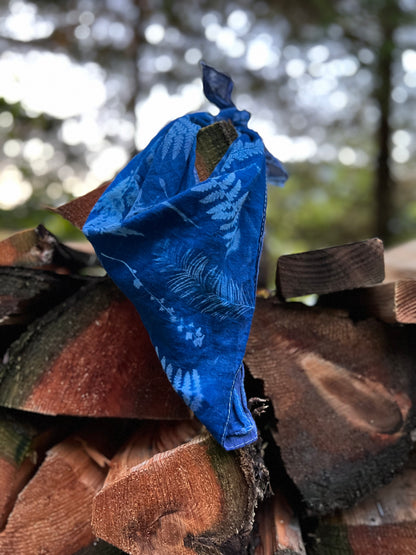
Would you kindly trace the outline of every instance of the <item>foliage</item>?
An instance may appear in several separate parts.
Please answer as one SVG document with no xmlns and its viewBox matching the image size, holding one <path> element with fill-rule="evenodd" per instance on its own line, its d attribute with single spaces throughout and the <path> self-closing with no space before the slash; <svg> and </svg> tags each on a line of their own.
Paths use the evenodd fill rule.
<svg viewBox="0 0 416 555">
<path fill-rule="evenodd" d="M 64 0 L 60 2 L 12 0 L 0 4 L 0 67 L 3 77 L 0 87 L 0 146 L 6 156 L 0 167 L 0 225 L 9 229 L 51 223 L 53 233 L 62 225 L 41 207 L 60 204 L 112 177 L 142 144 L 154 124 L 154 135 L 165 122 L 158 124 L 162 107 L 170 120 L 185 112 L 205 108 L 200 91 L 200 57 L 233 76 L 235 83 L 234 99 L 238 107 L 252 112 L 252 124 L 265 138 L 268 148 L 288 166 L 291 176 L 285 188 L 270 191 L 267 241 L 273 254 L 362 238 L 381 233 L 386 242 L 397 242 L 413 235 L 415 214 L 414 167 L 411 162 L 414 151 L 416 81 L 415 0 L 340 0 L 236 2 L 169 0 Z M 53 72 L 62 66 L 81 81 L 81 91 L 75 84 L 67 96 Z M 50 105 L 31 99 L 29 89 L 43 90 L 54 100 Z M 41 67 L 41 61 L 50 71 L 29 77 L 30 68 Z M 11 187 L 21 190 L 20 200 L 9 199 Z M 187 108 L 177 113 L 180 98 L 188 99 Z M 57 109 L 59 96 L 67 98 L 66 105 Z M 77 108 L 71 100 L 82 99 Z"/>
</svg>

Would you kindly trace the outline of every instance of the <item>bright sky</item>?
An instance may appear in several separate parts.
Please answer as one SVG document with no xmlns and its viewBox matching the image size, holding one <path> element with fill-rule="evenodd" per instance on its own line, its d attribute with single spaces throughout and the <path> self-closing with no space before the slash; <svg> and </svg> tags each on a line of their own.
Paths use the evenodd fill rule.
<svg viewBox="0 0 416 555">
<path fill-rule="evenodd" d="M 126 139 L 133 137 L 134 127 L 130 122 L 108 121 L 100 126 L 98 114 L 107 99 L 108 91 L 104 73 L 97 64 L 75 65 L 66 55 L 34 51 L 24 54 L 6 51 L 0 57 L 0 96 L 11 103 L 20 101 L 28 112 L 34 115 L 44 113 L 65 120 L 62 131 L 62 139 L 68 144 L 86 144 L 93 152 L 90 162 L 90 173 L 81 181 L 68 167 L 61 170 L 62 183 L 49 185 L 51 196 L 58 196 L 62 189 L 80 195 L 95 187 L 104 180 L 110 178 L 128 162 L 124 149 L 104 140 L 107 126 L 117 129 L 117 133 Z M 202 53 L 194 47 L 185 54 L 188 63 L 195 64 L 196 80 L 171 96 L 163 84 L 153 86 L 147 99 L 136 106 L 137 130 L 135 137 L 137 148 L 142 150 L 165 123 L 188 112 L 198 110 L 204 99 L 197 65 Z M 262 33 L 246 44 L 240 38 L 247 30 L 249 24 L 246 13 L 238 9 L 230 14 L 226 26 L 220 27 L 214 16 L 205 22 L 206 39 L 213 41 L 229 55 L 244 55 L 247 68 L 253 71 L 265 66 L 273 67 L 282 62 L 279 52 L 270 48 L 270 36 Z M 250 125 L 260 133 L 268 149 L 284 163 L 311 159 L 327 161 L 337 158 L 345 165 L 360 164 L 359 154 L 347 146 L 338 151 L 330 144 L 318 146 L 313 138 L 306 136 L 292 138 L 278 133 L 270 117 L 253 114 Z M 13 163 L 13 158 L 21 153 L 41 176 L 47 160 L 54 156 L 54 147 L 35 138 L 24 145 L 15 140 L 8 140 L 3 147 L 3 154 L 11 160 L 0 167 L 0 208 L 12 208 L 25 201 L 31 195 L 31 186 Z M 330 89 L 338 72 L 345 76 L 357 72 L 357 61 L 348 58 L 335 64 L 328 60 L 329 52 L 327 47 L 320 45 L 309 49 L 309 67 L 302 58 L 292 57 L 284 62 L 286 71 L 292 78 L 301 78 L 307 70 L 316 73 L 314 83 L 316 94 L 328 94 L 328 109 L 343 109 L 348 101 L 344 92 Z M 393 156 L 397 163 L 406 163 L 409 157 L 410 136 L 404 129 L 395 133 Z M 404 50 L 402 57 L 405 85 L 416 88 L 416 50 Z M 23 40 L 29 40 L 33 34 L 48 34 L 50 29 L 36 27 L 33 17 L 16 13 L 15 17 L 20 17 L 18 28 Z M 160 24 L 150 24 L 146 31 L 146 40 L 155 45 L 164 39 L 165 30 Z M 0 127 L 7 129 L 13 125 L 12 115 L 4 111 L 0 116 Z M 157 61 L 159 72 L 168 70 L 169 60 L 161 56 Z M 304 99 L 306 103 L 310 97 L 310 90 Z M 397 102 L 400 95 L 396 90 Z"/>
</svg>

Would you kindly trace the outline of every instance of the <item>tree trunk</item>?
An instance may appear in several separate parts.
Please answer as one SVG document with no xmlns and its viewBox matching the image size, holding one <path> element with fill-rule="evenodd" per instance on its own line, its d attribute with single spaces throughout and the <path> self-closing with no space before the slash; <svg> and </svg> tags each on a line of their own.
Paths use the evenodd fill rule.
<svg viewBox="0 0 416 555">
<path fill-rule="evenodd" d="M 387 244 L 392 240 L 391 220 L 394 214 L 394 194 L 395 184 L 391 169 L 390 143 L 391 139 L 391 100 L 394 56 L 394 35 L 399 8 L 396 3 L 388 0 L 381 3 L 379 16 L 380 28 L 382 35 L 382 43 L 378 51 L 376 76 L 378 80 L 375 93 L 375 98 L 380 112 L 380 116 L 377 134 L 377 156 L 374 191 L 375 195 L 375 235 L 379 237 Z"/>
</svg>

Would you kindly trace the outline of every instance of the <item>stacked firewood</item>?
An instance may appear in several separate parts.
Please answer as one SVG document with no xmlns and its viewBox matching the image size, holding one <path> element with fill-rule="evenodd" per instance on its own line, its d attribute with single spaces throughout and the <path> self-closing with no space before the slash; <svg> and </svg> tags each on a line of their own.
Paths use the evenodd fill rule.
<svg viewBox="0 0 416 555">
<path fill-rule="evenodd" d="M 261 436 L 256 444 L 229 453 L 220 447 L 193 415 L 170 385 L 136 309 L 106 276 L 96 274 L 98 264 L 92 249 L 70 248 L 41 226 L 15 234 L 0 243 L 0 501 L 0 551 L 1 555 L 144 554 L 172 555 L 193 554 L 358 554 L 397 555 L 416 553 L 416 459 L 413 455 L 416 382 L 416 245 L 415 241 L 385 254 L 381 240 L 375 239 L 281 257 L 277 263 L 275 292 L 260 291 L 245 356 L 247 397 Z M 61 208 L 60 213 L 80 228 L 104 187 Z M 314 294 L 315 306 L 308 306 L 296 298 Z"/>
<path fill-rule="evenodd" d="M 94 255 L 70 249 L 41 227 L 16 234 L 0 243 L 0 314 L 2 362 L 0 389 L 0 554 L 170 553 L 318 553 L 399 554 L 416 552 L 414 491 L 416 487 L 415 460 L 412 456 L 416 378 L 416 310 L 414 244 L 410 243 L 398 265 L 386 265 L 396 281 L 374 285 L 384 277 L 383 243 L 376 239 L 279 258 L 275 294 L 259 296 L 246 353 L 247 394 L 262 437 L 256 445 L 226 453 L 200 425 L 169 384 L 135 308 L 107 277 L 92 277 L 79 270 L 94 264 Z M 291 299 L 314 292 L 320 296 L 312 308 Z"/>
</svg>

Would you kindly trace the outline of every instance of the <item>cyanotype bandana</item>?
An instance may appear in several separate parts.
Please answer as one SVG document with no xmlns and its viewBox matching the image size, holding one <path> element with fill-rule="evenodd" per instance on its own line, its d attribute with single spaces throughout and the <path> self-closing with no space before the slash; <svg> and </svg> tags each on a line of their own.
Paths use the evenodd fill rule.
<svg viewBox="0 0 416 555">
<path fill-rule="evenodd" d="M 142 152 L 137 155 L 116 177 L 92 209 L 83 230 L 93 245 L 103 266 L 116 284 L 135 305 L 154 345 L 162 366 L 174 388 L 221 445 L 228 450 L 242 447 L 257 440 L 257 429 L 245 400 L 243 359 L 254 310 L 259 258 L 262 246 L 266 205 L 266 165 L 269 183 L 283 184 L 287 176 L 280 163 L 267 152 L 259 135 L 247 127 L 249 112 L 237 110 L 231 99 L 233 83 L 228 77 L 203 63 L 203 80 L 205 96 L 220 108 L 219 114 L 199 113 L 188 114 L 166 125 Z M 222 120 L 231 120 L 238 134 L 207 180 L 200 181 L 195 166 L 197 133 L 201 128 Z"/>
</svg>

